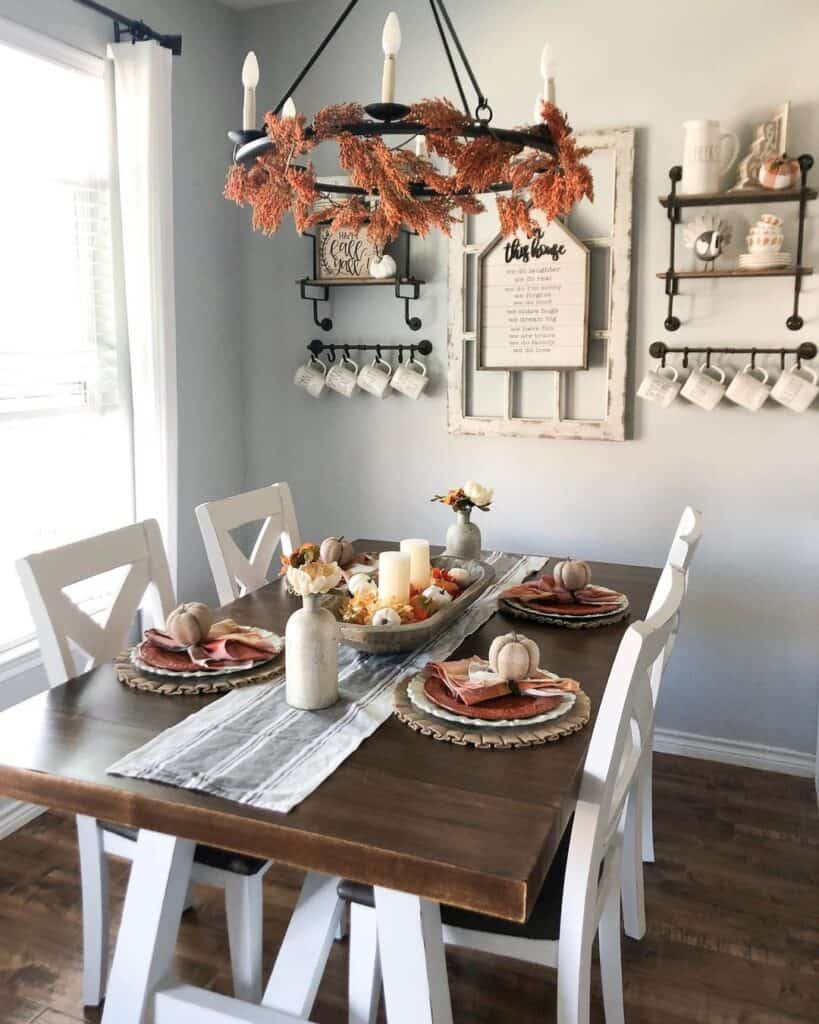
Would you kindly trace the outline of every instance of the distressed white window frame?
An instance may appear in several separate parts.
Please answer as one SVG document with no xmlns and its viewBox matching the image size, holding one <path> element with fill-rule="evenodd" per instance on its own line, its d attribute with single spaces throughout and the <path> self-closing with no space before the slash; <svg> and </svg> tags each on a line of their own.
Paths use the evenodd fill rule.
<svg viewBox="0 0 819 1024">
<path fill-rule="evenodd" d="M 610 234 L 603 237 L 576 236 L 591 250 L 610 249 L 608 329 L 590 331 L 590 340 L 605 340 L 607 344 L 607 381 L 606 416 L 600 419 L 564 419 L 565 401 L 562 371 L 497 371 L 506 375 L 504 416 L 467 415 L 467 372 L 475 372 L 465 364 L 467 343 L 477 346 L 477 332 L 467 330 L 468 325 L 477 323 L 475 316 L 468 318 L 469 302 L 478 303 L 477 288 L 471 298 L 467 293 L 467 261 L 478 257 L 485 245 L 467 242 L 467 223 L 454 226 L 449 252 L 448 385 L 448 428 L 450 433 L 485 436 L 533 437 L 621 441 L 626 440 L 626 393 L 628 368 L 632 219 L 632 196 L 635 129 L 624 128 L 582 132 L 577 135 L 578 144 L 594 151 L 611 151 L 613 155 L 613 217 Z M 553 374 L 555 416 L 547 418 L 513 416 L 516 375 L 523 372 Z"/>
</svg>

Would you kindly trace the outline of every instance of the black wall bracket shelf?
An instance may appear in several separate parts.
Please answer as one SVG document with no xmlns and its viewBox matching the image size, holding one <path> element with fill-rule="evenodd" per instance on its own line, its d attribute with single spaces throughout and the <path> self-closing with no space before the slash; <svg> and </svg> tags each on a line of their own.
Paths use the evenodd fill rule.
<svg viewBox="0 0 819 1024">
<path fill-rule="evenodd" d="M 664 324 L 666 330 L 673 332 L 680 328 L 681 322 L 673 311 L 680 280 L 704 280 L 717 278 L 736 279 L 755 277 L 792 277 L 794 282 L 793 307 L 785 322 L 790 331 L 800 330 L 805 323 L 798 310 L 803 277 L 813 274 L 813 268 L 802 265 L 807 201 L 817 200 L 817 191 L 807 186 L 807 175 L 814 163 L 812 155 L 804 154 L 798 158 L 801 174 L 800 188 L 779 191 L 761 188 L 717 193 L 693 194 L 677 194 L 677 186 L 682 178 L 682 166 L 672 166 L 669 172 L 671 186 L 669 194 L 658 199 L 666 210 L 669 222 L 669 265 L 667 270 L 656 275 L 665 281 L 665 292 L 668 298 L 667 315 Z M 681 222 L 681 209 L 696 207 L 798 202 L 798 231 L 795 267 L 764 271 L 707 271 L 681 272 L 676 269 L 675 256 L 676 229 Z"/>
<path fill-rule="evenodd" d="M 385 279 L 366 278 L 368 279 L 348 278 L 325 279 L 318 276 L 318 239 L 316 234 L 306 233 L 312 243 L 312 275 L 297 280 L 301 299 L 312 304 L 314 324 L 323 331 L 328 332 L 333 329 L 333 320 L 329 317 L 319 317 L 319 303 L 326 303 L 330 301 L 330 289 L 338 287 L 364 287 L 373 286 L 392 287 L 396 298 L 404 302 L 404 322 L 409 329 L 415 332 L 422 328 L 423 323 L 420 317 L 410 315 L 410 303 L 419 300 L 422 286 L 427 282 L 413 276 L 411 272 L 411 257 L 410 240 L 413 233 L 404 229 L 401 233 L 404 239 L 403 251 L 400 258 L 398 276 Z"/>
</svg>

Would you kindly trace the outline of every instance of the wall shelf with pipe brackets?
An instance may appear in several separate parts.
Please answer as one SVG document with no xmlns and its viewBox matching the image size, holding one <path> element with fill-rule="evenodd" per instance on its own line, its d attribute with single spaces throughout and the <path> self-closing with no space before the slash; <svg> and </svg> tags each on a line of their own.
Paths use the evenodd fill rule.
<svg viewBox="0 0 819 1024">
<path fill-rule="evenodd" d="M 404 302 L 404 322 L 411 331 L 419 331 L 424 324 L 419 316 L 410 316 L 410 303 L 419 300 L 422 288 L 427 282 L 412 275 L 410 241 L 413 232 L 402 230 L 404 240 L 403 251 L 399 264 L 400 272 L 397 276 L 383 279 L 367 278 L 322 278 L 318 276 L 318 240 L 316 234 L 306 233 L 312 243 L 312 275 L 297 280 L 301 299 L 312 303 L 314 324 L 326 333 L 334 328 L 332 318 L 319 316 L 319 303 L 328 303 L 330 299 L 330 290 L 339 287 L 371 287 L 376 286 L 393 288 L 395 297 Z"/>
</svg>

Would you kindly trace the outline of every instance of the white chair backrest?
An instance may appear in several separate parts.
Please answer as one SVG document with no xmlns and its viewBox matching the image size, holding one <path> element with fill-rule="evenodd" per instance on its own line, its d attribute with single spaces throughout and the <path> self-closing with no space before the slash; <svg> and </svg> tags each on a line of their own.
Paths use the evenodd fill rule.
<svg viewBox="0 0 819 1024">
<path fill-rule="evenodd" d="M 196 509 L 196 513 L 220 602 L 226 604 L 268 582 L 268 572 L 279 542 L 284 555 L 288 555 L 301 544 L 290 488 L 287 483 L 276 483 L 256 490 L 199 505 Z M 259 520 L 264 520 L 248 560 L 231 535 L 230 531 Z"/>
<path fill-rule="evenodd" d="M 169 567 L 158 523 L 154 519 L 142 522 L 61 547 L 33 554 L 19 560 L 16 565 L 33 618 L 50 687 L 58 685 L 104 661 L 112 659 L 122 650 L 138 610 L 145 603 L 149 604 L 154 622 L 163 622 L 175 605 Z M 101 625 L 68 597 L 63 588 L 127 565 L 128 570 L 114 599 L 105 624 Z M 71 642 L 88 656 L 88 662 L 81 667 L 76 664 L 71 647 Z"/>
<path fill-rule="evenodd" d="M 641 739 L 649 736 L 653 725 L 654 706 L 649 694 L 651 669 L 665 647 L 684 596 L 684 572 L 671 566 L 668 591 L 663 605 L 646 621 L 633 623 L 624 634 L 612 667 L 589 745 L 571 834 L 561 919 L 560 948 L 564 947 L 564 937 L 570 938 L 566 949 L 582 948 L 582 942 L 593 940 L 602 908 L 602 897 L 610 883 L 619 885 L 619 857 L 605 858 L 622 825 L 625 807 L 639 764 Z"/>
<path fill-rule="evenodd" d="M 684 510 L 677 527 L 667 559 L 665 564 L 672 564 L 686 572 L 689 568 L 703 533 L 703 514 L 688 505 Z"/>
</svg>

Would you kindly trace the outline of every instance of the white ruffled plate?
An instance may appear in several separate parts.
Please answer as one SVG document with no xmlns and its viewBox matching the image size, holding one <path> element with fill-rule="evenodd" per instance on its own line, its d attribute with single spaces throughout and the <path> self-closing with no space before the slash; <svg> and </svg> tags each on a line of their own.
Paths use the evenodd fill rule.
<svg viewBox="0 0 819 1024">
<path fill-rule="evenodd" d="M 200 669 L 181 671 L 156 667 L 142 660 L 139 655 L 141 642 L 131 649 L 130 658 L 133 665 L 141 671 L 154 675 L 159 675 L 180 678 L 216 677 L 250 671 L 246 665 L 224 668 L 217 671 L 209 671 Z M 262 628 L 257 628 L 257 632 L 264 638 L 274 641 L 278 648 L 275 654 L 263 660 L 254 661 L 252 668 L 256 668 L 268 664 L 281 654 L 284 647 L 284 638 Z"/>
<path fill-rule="evenodd" d="M 425 677 L 419 673 L 408 683 L 407 692 L 412 703 L 420 710 L 435 717 L 473 728 L 493 728 L 526 727 L 558 718 L 567 713 L 576 703 L 576 694 L 572 693 L 565 694 L 557 707 L 543 714 L 524 719 L 487 720 L 464 716 L 441 707 L 429 699 L 424 690 Z"/>
</svg>

